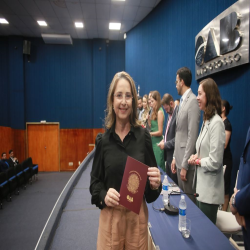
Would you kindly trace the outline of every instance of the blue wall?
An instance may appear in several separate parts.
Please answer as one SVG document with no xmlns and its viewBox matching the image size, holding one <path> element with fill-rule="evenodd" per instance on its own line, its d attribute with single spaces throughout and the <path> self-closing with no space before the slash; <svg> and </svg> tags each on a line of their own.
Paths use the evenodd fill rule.
<svg viewBox="0 0 250 250">
<path fill-rule="evenodd" d="M 43 40 L 39 38 L 28 38 L 31 42 L 31 52 L 30 63 L 27 59 L 27 56 L 23 56 L 22 50 L 23 38 L 19 37 L 2 38 L 0 41 L 0 75 L 1 91 L 0 95 L 4 119 L 0 119 L 0 126 L 9 126 L 13 128 L 24 129 L 26 122 L 39 122 L 42 120 L 49 122 L 60 122 L 60 128 L 103 128 L 104 110 L 106 107 L 106 101 L 107 87 L 110 83 L 115 73 L 125 69 L 125 41 L 110 41 L 108 48 L 104 39 L 84 40 L 74 40 L 72 45 L 50 45 L 44 44 Z M 117 67 L 109 67 L 115 63 Z"/>
<path fill-rule="evenodd" d="M 9 64 L 8 55 L 8 43 L 7 39 L 4 39 L 0 37 L 0 109 L 1 111 L 0 126 L 10 126 L 9 115 L 9 98 L 8 71 L 8 62 Z"/>
<path fill-rule="evenodd" d="M 222 12 L 236 2 L 235 0 L 211 0 L 207 1 L 193 0 L 162 0 L 153 12 L 140 23 L 132 30 L 128 32 L 125 47 L 126 71 L 131 74 L 134 79 L 141 88 L 140 94 L 142 95 L 152 90 L 157 90 L 162 94 L 169 92 L 175 99 L 179 97 L 175 88 L 176 71 L 181 67 L 185 66 L 189 67 L 194 75 L 195 69 L 194 57 L 195 49 L 195 36 L 211 21 Z M 250 116 L 249 114 L 250 100 L 249 96 L 250 92 L 250 69 L 249 64 L 247 64 L 212 76 L 219 86 L 220 92 L 223 99 L 227 99 L 233 107 L 233 109 L 228 117 L 232 124 L 233 130 L 231 144 L 232 154 L 233 152 L 234 167 L 232 175 L 232 181 L 234 184 L 236 172 L 238 168 L 239 160 L 241 154 L 244 146 L 247 130 L 250 124 Z M 195 94 L 197 94 L 198 84 L 193 78 L 192 89 Z"/>
</svg>

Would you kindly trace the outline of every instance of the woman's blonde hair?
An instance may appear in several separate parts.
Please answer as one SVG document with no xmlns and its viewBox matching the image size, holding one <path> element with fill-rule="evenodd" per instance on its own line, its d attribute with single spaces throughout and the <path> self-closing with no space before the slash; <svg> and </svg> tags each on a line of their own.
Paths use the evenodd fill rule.
<svg viewBox="0 0 250 250">
<path fill-rule="evenodd" d="M 136 127 L 140 126 L 138 121 L 137 108 L 137 101 L 138 103 L 136 89 L 134 81 L 131 76 L 127 73 L 123 71 L 121 72 L 116 73 L 110 85 L 107 100 L 107 105 L 105 121 L 105 126 L 108 130 L 109 129 L 114 125 L 116 119 L 116 115 L 113 108 L 114 94 L 117 84 L 120 79 L 124 79 L 129 82 L 131 88 L 132 100 L 132 110 L 130 116 L 130 122 L 132 126 Z"/>
<path fill-rule="evenodd" d="M 157 104 L 156 103 L 156 107 L 153 108 L 152 116 L 152 120 L 157 120 L 158 112 L 161 106 L 161 97 L 159 92 L 157 91 L 153 91 L 151 95 L 151 97 L 155 100 Z"/>
</svg>

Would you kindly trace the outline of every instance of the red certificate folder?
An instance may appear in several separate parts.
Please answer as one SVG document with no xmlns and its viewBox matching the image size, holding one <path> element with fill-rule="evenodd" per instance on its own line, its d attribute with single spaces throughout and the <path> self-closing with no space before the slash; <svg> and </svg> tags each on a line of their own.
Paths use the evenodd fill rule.
<svg viewBox="0 0 250 250">
<path fill-rule="evenodd" d="M 139 214 L 142 201 L 144 193 L 147 177 L 148 166 L 138 161 L 133 158 L 128 156 L 122 181 L 120 192 L 120 204 L 127 208 L 128 209 L 138 214 Z"/>
</svg>

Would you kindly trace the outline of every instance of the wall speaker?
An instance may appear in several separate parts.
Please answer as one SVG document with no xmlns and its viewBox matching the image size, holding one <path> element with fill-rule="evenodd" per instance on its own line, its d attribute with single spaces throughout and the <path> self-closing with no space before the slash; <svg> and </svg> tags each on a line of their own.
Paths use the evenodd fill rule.
<svg viewBox="0 0 250 250">
<path fill-rule="evenodd" d="M 23 54 L 30 55 L 31 49 L 31 42 L 26 40 L 24 40 L 23 43 Z"/>
</svg>

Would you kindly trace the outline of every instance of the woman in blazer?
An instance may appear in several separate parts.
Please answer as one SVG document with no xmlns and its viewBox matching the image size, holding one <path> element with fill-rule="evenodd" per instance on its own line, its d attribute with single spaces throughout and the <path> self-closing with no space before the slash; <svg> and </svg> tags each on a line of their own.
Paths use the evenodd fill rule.
<svg viewBox="0 0 250 250">
<path fill-rule="evenodd" d="M 197 198 L 197 205 L 214 224 L 216 223 L 218 206 L 224 203 L 224 189 L 223 166 L 223 157 L 225 141 L 225 130 L 223 122 L 220 116 L 221 114 L 221 97 L 217 86 L 213 79 L 209 78 L 200 82 L 197 98 L 200 110 L 204 111 L 203 118 L 203 122 L 201 130 L 196 143 L 196 154 L 191 156 L 188 163 L 192 165 L 196 165 L 197 175 L 196 192 L 199 193 L 199 198 Z"/>
</svg>

